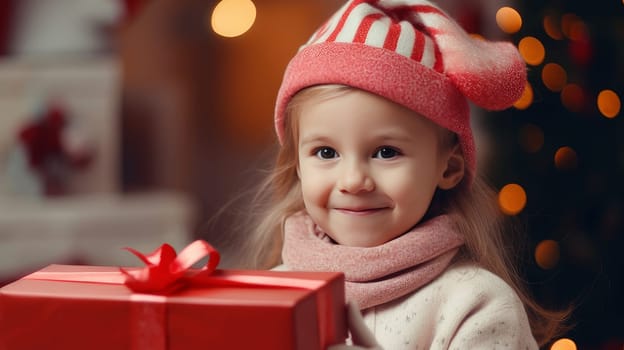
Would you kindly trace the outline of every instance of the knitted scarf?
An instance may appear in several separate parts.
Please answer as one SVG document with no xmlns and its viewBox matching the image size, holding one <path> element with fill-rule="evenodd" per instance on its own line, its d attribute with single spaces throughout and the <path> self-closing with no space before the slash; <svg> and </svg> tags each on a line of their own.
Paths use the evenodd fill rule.
<svg viewBox="0 0 624 350">
<path fill-rule="evenodd" d="M 283 262 L 289 270 L 314 271 L 332 271 L 345 273 L 347 300 L 354 301 L 362 310 L 391 301 L 414 291 L 433 280 L 445 270 L 463 243 L 462 237 L 454 230 L 450 218 L 445 215 L 436 217 L 418 225 L 408 232 L 390 241 L 376 247 L 354 247 L 335 244 L 318 227 L 307 214 L 300 212 L 288 218 L 285 223 L 285 234 L 282 255 Z"/>
</svg>

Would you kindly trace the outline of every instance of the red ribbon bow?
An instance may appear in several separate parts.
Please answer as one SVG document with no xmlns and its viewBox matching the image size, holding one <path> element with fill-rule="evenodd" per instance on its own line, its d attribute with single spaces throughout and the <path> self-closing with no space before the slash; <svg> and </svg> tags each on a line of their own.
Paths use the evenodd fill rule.
<svg viewBox="0 0 624 350">
<path fill-rule="evenodd" d="M 185 247 L 178 255 L 172 246 L 166 243 L 150 254 L 145 255 L 132 248 L 125 248 L 144 262 L 147 266 L 142 269 L 129 269 L 119 268 L 126 277 L 124 284 L 134 292 L 160 294 L 170 294 L 188 284 L 192 279 L 211 274 L 215 271 L 220 259 L 218 251 L 205 241 L 197 240 Z M 207 263 L 199 269 L 191 267 L 205 257 L 209 257 Z"/>
</svg>

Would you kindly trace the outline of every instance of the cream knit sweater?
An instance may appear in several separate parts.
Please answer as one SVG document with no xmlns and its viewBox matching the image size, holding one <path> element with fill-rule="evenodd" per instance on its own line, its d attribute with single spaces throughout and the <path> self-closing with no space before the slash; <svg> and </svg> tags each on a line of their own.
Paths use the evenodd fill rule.
<svg viewBox="0 0 624 350">
<path fill-rule="evenodd" d="M 513 289 L 497 276 L 485 270 L 469 264 L 460 264 L 451 267 L 435 280 L 413 293 L 387 303 L 363 311 L 365 322 L 385 350 L 413 349 L 509 349 L 539 349 L 531 332 L 525 309 Z"/>
<path fill-rule="evenodd" d="M 439 277 L 415 292 L 387 303 L 364 310 L 363 315 L 365 323 L 385 350 L 439 350 L 443 349 L 458 350 L 498 349 L 507 350 L 536 350 L 538 346 L 532 334 L 526 313 L 522 303 L 512 288 L 497 276 L 486 270 L 471 264 L 464 263 L 451 266 Z M 284 264 L 274 268 L 274 270 L 288 270 Z"/>
</svg>

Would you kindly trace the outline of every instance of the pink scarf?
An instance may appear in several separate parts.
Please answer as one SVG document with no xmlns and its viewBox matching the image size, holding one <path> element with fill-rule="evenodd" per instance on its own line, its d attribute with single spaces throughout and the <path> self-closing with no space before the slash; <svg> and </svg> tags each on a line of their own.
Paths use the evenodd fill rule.
<svg viewBox="0 0 624 350">
<path fill-rule="evenodd" d="M 366 248 L 339 245 L 329 241 L 328 237 L 323 233 L 307 214 L 300 212 L 288 218 L 285 223 L 285 236 L 282 256 L 284 263 L 290 270 L 313 271 L 336 271 L 345 273 L 347 300 L 355 301 L 359 307 L 363 309 L 382 304 L 413 292 L 434 279 L 444 271 L 463 243 L 462 237 L 453 229 L 449 216 L 439 216 L 420 224 L 402 236 L 378 246 Z"/>
</svg>

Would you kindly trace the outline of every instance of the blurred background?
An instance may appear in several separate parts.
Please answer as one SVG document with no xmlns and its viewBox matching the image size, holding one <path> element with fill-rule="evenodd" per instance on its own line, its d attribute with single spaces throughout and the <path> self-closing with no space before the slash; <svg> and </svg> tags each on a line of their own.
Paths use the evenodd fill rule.
<svg viewBox="0 0 624 350">
<path fill-rule="evenodd" d="M 121 247 L 130 246 L 147 253 L 166 241 L 179 249 L 195 238 L 205 238 L 223 252 L 223 267 L 236 266 L 236 236 L 232 229 L 238 205 L 269 166 L 275 145 L 272 123 L 273 105 L 285 66 L 300 45 L 343 2 L 302 0 L 0 0 L 0 285 L 51 263 L 81 263 L 111 265 L 137 264 Z M 555 308 L 574 303 L 573 321 L 576 325 L 553 349 L 624 349 L 624 152 L 622 100 L 624 93 L 624 1 L 502 0 L 446 0 L 438 2 L 473 35 L 495 40 L 508 40 L 517 45 L 529 69 L 529 83 L 522 98 L 512 108 L 496 114 L 474 109 L 474 125 L 478 140 L 479 165 L 498 189 L 500 210 L 522 222 L 527 232 L 527 252 L 522 269 L 530 289 L 543 305 Z"/>
</svg>

